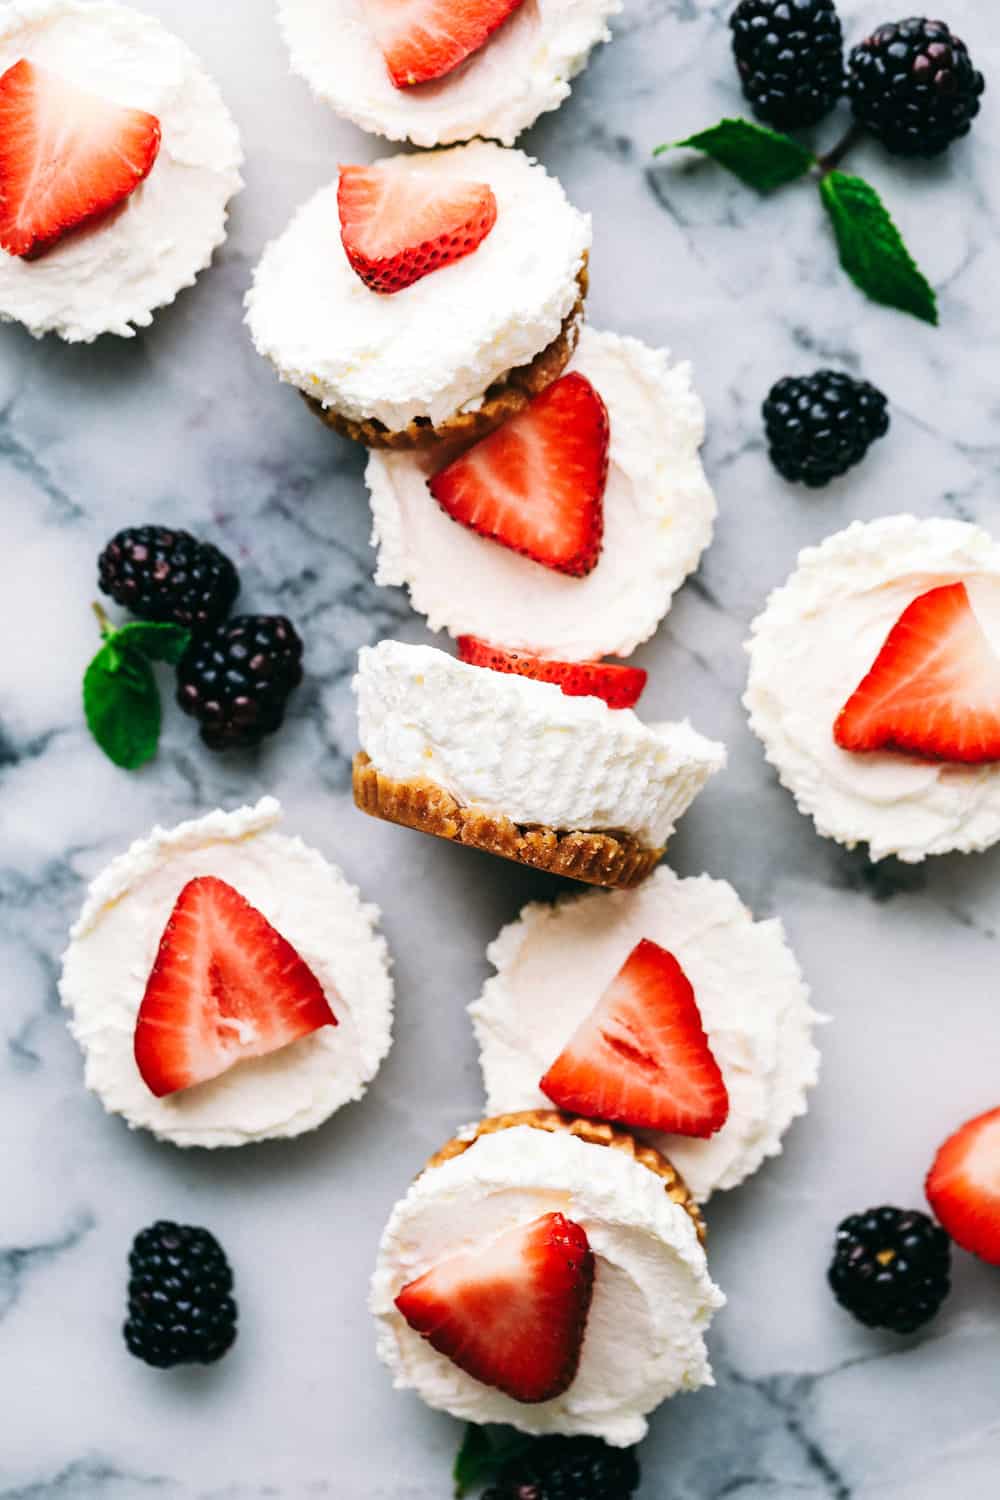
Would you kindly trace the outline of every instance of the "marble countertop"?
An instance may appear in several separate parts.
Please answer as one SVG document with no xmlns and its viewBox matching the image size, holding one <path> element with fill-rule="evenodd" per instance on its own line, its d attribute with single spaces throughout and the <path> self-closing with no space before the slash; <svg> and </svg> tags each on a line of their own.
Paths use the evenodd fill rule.
<svg viewBox="0 0 1000 1500">
<path fill-rule="evenodd" d="M 138 338 L 79 348 L 0 329 L 1 638 L 0 701 L 0 1500 L 307 1500 L 437 1500 L 445 1495 L 459 1427 L 393 1390 L 376 1360 L 364 1294 L 387 1210 L 430 1151 L 482 1106 L 475 1050 L 464 1012 L 487 971 L 484 946 L 524 900 L 555 892 L 546 878 L 360 817 L 348 791 L 355 730 L 349 683 L 357 648 L 387 635 L 425 638 L 402 594 L 374 588 L 360 453 L 325 430 L 255 354 L 241 324 L 241 299 L 262 246 L 338 162 L 376 155 L 380 145 L 339 122 L 289 75 L 270 0 L 144 0 L 203 56 L 240 122 L 249 161 L 229 240 L 214 269 Z M 997 1102 L 1000 1036 L 996 1021 L 1000 854 L 876 868 L 816 836 L 767 768 L 740 709 L 747 624 L 803 546 L 849 522 L 903 509 L 1000 524 L 996 482 L 999 454 L 1000 15 L 976 0 L 950 0 L 945 16 L 967 40 L 993 87 L 971 138 L 938 163 L 908 166 L 863 146 L 852 161 L 879 185 L 942 299 L 940 330 L 866 304 L 839 272 L 814 193 L 794 187 L 765 202 L 709 163 L 651 160 L 651 147 L 742 109 L 728 52 L 728 0 L 631 0 L 568 104 L 524 139 L 596 218 L 590 319 L 690 356 L 710 414 L 706 462 L 722 506 L 716 542 L 640 662 L 653 670 L 646 712 L 687 714 L 730 747 L 730 763 L 684 820 L 670 854 L 680 871 L 728 877 L 759 915 L 781 914 L 830 1026 L 823 1032 L 823 1083 L 780 1159 L 709 1209 L 712 1266 L 730 1301 L 710 1332 L 717 1386 L 663 1407 L 645 1449 L 643 1500 L 984 1500 L 995 1495 L 1000 1462 L 998 1273 L 959 1253 L 952 1299 L 924 1336 L 904 1341 L 863 1331 L 835 1306 L 823 1283 L 831 1232 L 842 1214 L 881 1201 L 920 1206 L 922 1175 L 938 1142 L 960 1120 Z M 368 1098 L 304 1140 L 225 1153 L 176 1152 L 106 1116 L 81 1085 L 81 1061 L 56 1002 L 57 961 L 88 877 L 146 828 L 266 793 L 382 907 L 399 989 L 396 1045 Z M 213 759 L 179 713 L 168 714 L 160 758 L 138 775 L 116 771 L 91 744 L 80 718 L 79 677 L 96 641 L 90 611 L 98 549 L 117 527 L 174 521 L 221 542 L 240 562 L 249 606 L 288 612 L 305 636 L 310 673 L 287 730 L 256 757 Z M 127 1358 L 120 1340 L 127 1248 L 134 1231 L 158 1215 L 211 1225 L 238 1269 L 243 1335 L 219 1367 L 163 1375 Z M 854 475 L 817 495 L 782 485 L 766 462 L 757 407 L 775 377 L 830 362 L 873 379 L 892 397 L 893 431 Z M 849 37 L 886 18 L 884 4 L 842 0 Z"/>
</svg>

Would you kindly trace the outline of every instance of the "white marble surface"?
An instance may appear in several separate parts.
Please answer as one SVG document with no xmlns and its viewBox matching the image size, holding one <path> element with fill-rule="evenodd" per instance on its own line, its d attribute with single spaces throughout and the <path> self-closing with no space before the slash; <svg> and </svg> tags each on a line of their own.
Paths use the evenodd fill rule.
<svg viewBox="0 0 1000 1500">
<path fill-rule="evenodd" d="M 360 455 L 325 431 L 255 355 L 241 325 L 241 296 L 263 243 L 340 160 L 374 155 L 378 144 L 339 124 L 288 75 L 269 0 L 146 0 L 204 56 L 241 123 L 248 155 L 247 190 L 235 206 L 232 237 L 216 268 L 137 340 L 77 349 L 0 329 L 0 640 L 0 1204 L 0 1500 L 307 1500 L 433 1500 L 444 1495 L 458 1428 L 392 1390 L 374 1355 L 364 1290 L 386 1211 L 429 1151 L 481 1105 L 474 1046 L 462 1007 L 480 988 L 486 943 L 527 897 L 551 893 L 546 879 L 360 817 L 347 792 L 355 732 L 348 684 L 357 647 L 389 633 L 423 638 L 402 596 L 374 589 Z M 868 864 L 818 839 L 767 770 L 740 708 L 747 623 L 803 545 L 849 521 L 904 508 L 1000 523 L 997 495 L 1000 17 L 977 0 L 951 0 L 945 15 L 969 40 L 992 85 L 972 138 L 939 164 L 907 167 L 865 147 L 856 160 L 882 187 L 943 301 L 940 331 L 866 305 L 838 273 L 813 194 L 799 187 L 765 203 L 711 166 L 649 165 L 652 146 L 740 108 L 724 23 L 728 2 L 633 0 L 566 107 L 526 139 L 596 218 L 591 315 L 598 324 L 666 343 L 694 360 L 711 419 L 706 459 L 722 503 L 716 543 L 641 662 L 653 670 L 647 709 L 685 713 L 731 748 L 731 763 L 685 820 L 671 852 L 678 869 L 729 877 L 760 914 L 782 914 L 825 1012 L 823 1085 L 781 1159 L 710 1210 L 712 1266 L 731 1299 L 710 1336 L 719 1386 L 661 1410 L 645 1451 L 644 1500 L 933 1500 L 995 1496 L 1000 1462 L 997 1392 L 1000 1274 L 959 1254 L 952 1300 L 925 1336 L 904 1342 L 862 1331 L 834 1306 L 823 1281 L 831 1228 L 842 1213 L 881 1200 L 920 1205 L 922 1176 L 936 1144 L 959 1119 L 997 1102 L 1000 1055 L 996 990 L 999 853 L 909 870 Z M 81 1086 L 81 1061 L 56 1005 L 56 962 L 87 877 L 147 826 L 267 792 L 283 797 L 290 823 L 335 858 L 381 907 L 397 963 L 397 1043 L 369 1098 L 305 1141 L 224 1154 L 177 1153 L 108 1119 Z M 159 760 L 131 777 L 102 760 L 81 724 L 78 679 L 95 642 L 89 613 L 98 548 L 119 525 L 174 521 L 217 539 L 241 562 L 247 605 L 286 610 L 303 628 L 310 674 L 287 731 L 257 757 L 213 760 L 179 713 L 170 713 Z M 127 1358 L 120 1340 L 125 1256 L 133 1231 L 160 1214 L 212 1225 L 236 1262 L 243 1322 L 237 1349 L 215 1370 L 159 1374 Z M 855 475 L 817 496 L 783 486 L 765 462 L 757 407 L 773 378 L 830 360 L 875 379 L 893 398 L 893 431 Z M 844 0 L 849 36 L 886 17 L 883 4 Z"/>
</svg>

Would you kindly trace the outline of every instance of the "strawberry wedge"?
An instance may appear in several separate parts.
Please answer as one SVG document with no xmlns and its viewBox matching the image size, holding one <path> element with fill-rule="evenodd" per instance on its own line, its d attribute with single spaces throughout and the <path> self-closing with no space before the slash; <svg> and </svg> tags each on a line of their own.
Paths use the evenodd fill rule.
<svg viewBox="0 0 1000 1500">
<path fill-rule="evenodd" d="M 143 1080 L 154 1095 L 162 1097 L 217 1078 L 241 1061 L 270 1054 L 336 1020 L 319 981 L 289 942 L 232 886 L 213 876 L 193 878 L 181 891 L 162 936 L 137 1019 L 134 1042 L 135 1059 Z"/>
<path fill-rule="evenodd" d="M 601 552 L 604 524 L 603 500 L 609 465 L 609 420 L 604 402 L 588 379 L 576 372 L 563 376 L 537 395 L 524 409 L 431 478 L 429 484 L 432 495 L 451 518 L 474 531 L 553 570 L 581 578 L 593 570 Z"/>
<path fill-rule="evenodd" d="M 385 60 L 391 81 L 399 90 L 446 76 L 480 48 L 519 5 L 522 0 L 364 0 L 365 17 Z"/>
<path fill-rule="evenodd" d="M 354 271 L 372 291 L 382 294 L 398 293 L 426 276 L 474 252 L 493 228 L 497 214 L 496 198 L 488 184 L 467 181 L 437 180 L 399 165 L 385 166 L 341 166 L 338 189 L 338 202 L 343 248 Z"/>
<path fill-rule="evenodd" d="M 457 643 L 461 661 L 502 673 L 511 673 L 559 686 L 566 696 L 592 696 L 600 698 L 612 709 L 620 710 L 634 707 L 646 684 L 648 674 L 642 669 L 601 662 L 566 662 L 494 647 L 474 636 L 459 636 Z"/>
<path fill-rule="evenodd" d="M 395 1305 L 411 1327 L 467 1374 L 527 1405 L 554 1399 L 570 1387 L 578 1367 L 594 1282 L 594 1258 L 584 1229 L 559 1213 L 549 1213 L 527 1224 L 514 1227 L 473 1248 L 448 1257 L 402 1289 Z"/>
<path fill-rule="evenodd" d="M 160 123 L 152 114 L 114 104 L 23 58 L 0 76 L 0 246 L 10 254 L 26 258 L 37 257 L 67 233 L 115 209 L 127 199 L 150 172 L 156 160 L 161 142 Z"/>
<path fill-rule="evenodd" d="M 725 1081 L 710 1048 L 692 988 L 675 956 L 645 938 L 638 944 L 589 1017 L 581 1025 L 540 1082 L 541 1090 L 562 1110 L 631 1126 L 704 1138 L 717 1132 L 728 1118 L 729 1102 Z"/>
<path fill-rule="evenodd" d="M 847 751 L 897 750 L 940 760 L 973 764 L 1000 761 L 1000 661 L 975 614 L 965 584 L 960 582 L 930 590 L 912 602 L 894 625 L 871 670 L 843 708 L 834 726 L 835 743 Z"/>
<path fill-rule="evenodd" d="M 926 1180 L 926 1192 L 930 1206 L 945 1230 L 957 1244 L 993 1265 L 1000 1265 L 1000 1108 L 995 1108 L 965 1123 L 940 1148 Z"/>
</svg>

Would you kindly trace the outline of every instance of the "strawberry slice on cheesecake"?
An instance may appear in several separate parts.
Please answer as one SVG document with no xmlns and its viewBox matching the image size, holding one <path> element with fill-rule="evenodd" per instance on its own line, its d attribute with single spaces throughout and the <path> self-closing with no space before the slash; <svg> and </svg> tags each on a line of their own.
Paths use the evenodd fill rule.
<svg viewBox="0 0 1000 1500">
<path fill-rule="evenodd" d="M 644 939 L 638 943 L 607 990 L 540 1081 L 541 1090 L 563 1111 L 640 1128 L 704 1138 L 717 1132 L 728 1119 L 729 1099 L 725 1083 L 706 1036 L 692 986 L 676 958 L 653 941 Z"/>
<path fill-rule="evenodd" d="M 993 1265 L 1000 1265 L 1000 1108 L 994 1108 L 966 1122 L 940 1147 L 926 1180 L 926 1192 L 930 1206 L 945 1230 L 957 1244 Z"/>
<path fill-rule="evenodd" d="M 834 727 L 835 742 L 846 751 L 896 750 L 939 760 L 978 764 L 1000 761 L 1000 660 L 974 611 L 965 583 L 957 582 L 924 592 L 907 607 L 891 630 L 872 667 L 839 714 Z"/>
<path fill-rule="evenodd" d="M 363 0 L 366 18 L 385 60 L 391 81 L 398 89 L 405 89 L 446 76 L 486 43 L 492 35 L 519 6 L 522 0 Z"/>
<path fill-rule="evenodd" d="M 161 133 L 159 119 L 146 112 L 113 103 L 24 58 L 0 76 L 0 246 L 11 255 L 35 259 L 67 234 L 121 206 L 151 171 L 160 149 Z"/>
<path fill-rule="evenodd" d="M 398 164 L 340 167 L 338 202 L 343 248 L 354 271 L 372 291 L 385 295 L 400 292 L 431 273 L 472 254 L 491 231 L 497 218 L 497 203 L 492 189 L 484 183 L 432 177 Z"/>
<path fill-rule="evenodd" d="M 610 708 L 618 710 L 634 707 L 646 685 L 648 675 L 645 670 L 601 661 L 569 662 L 536 656 L 530 653 L 499 648 L 472 636 L 460 636 L 457 642 L 460 661 L 503 673 L 511 673 L 559 686 L 566 696 L 593 696 L 602 699 Z"/>
<path fill-rule="evenodd" d="M 163 933 L 138 1014 L 134 1040 L 134 1056 L 142 1078 L 154 1096 L 163 1097 L 217 1078 L 241 1061 L 271 1054 L 327 1025 L 338 1025 L 320 982 L 292 945 L 231 884 L 210 875 L 191 879 L 181 891 Z"/>
<path fill-rule="evenodd" d="M 401 1290 L 394 1303 L 411 1328 L 471 1377 L 528 1405 L 555 1399 L 570 1387 L 578 1369 L 594 1282 L 594 1256 L 584 1229 L 557 1211 L 497 1234 L 483 1243 L 443 1259 Z"/>
<path fill-rule="evenodd" d="M 576 372 L 564 375 L 538 394 L 519 412 L 432 477 L 429 490 L 445 512 L 460 524 L 550 569 L 576 577 L 583 577 L 596 567 L 603 541 L 605 492 L 609 463 L 609 416 L 601 396 L 586 377 Z"/>
</svg>

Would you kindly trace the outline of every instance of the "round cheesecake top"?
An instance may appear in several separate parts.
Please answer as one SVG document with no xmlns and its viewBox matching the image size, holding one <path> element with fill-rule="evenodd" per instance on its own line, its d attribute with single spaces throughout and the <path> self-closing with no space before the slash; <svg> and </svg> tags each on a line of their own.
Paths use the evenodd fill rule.
<svg viewBox="0 0 1000 1500">
<path fill-rule="evenodd" d="M 0 250 L 0 318 L 23 323 L 36 337 L 53 330 L 70 342 L 89 342 L 107 331 L 127 338 L 152 321 L 153 310 L 168 303 L 204 269 L 225 237 L 228 201 L 240 188 L 242 155 L 237 129 L 216 87 L 189 48 L 150 16 L 109 0 L 14 0 L 0 8 L 0 75 L 24 58 L 115 104 L 144 110 L 158 117 L 162 133 L 159 153 L 150 173 L 115 213 L 62 238 L 36 260 L 25 260 Z"/>
<path fill-rule="evenodd" d="M 976 616 L 993 647 L 1000 654 L 1000 545 L 979 527 L 959 521 L 898 515 L 852 526 L 803 551 L 788 582 L 772 594 L 749 639 L 750 671 L 744 702 L 768 758 L 802 810 L 814 819 L 818 832 L 849 846 L 867 842 L 873 861 L 892 855 L 910 863 L 944 852 L 983 850 L 1000 839 L 1000 763 L 962 764 L 891 751 L 857 753 L 839 748 L 833 737 L 838 714 L 865 677 L 902 612 L 916 599 L 933 588 L 964 580 Z"/>
<path fill-rule="evenodd" d="M 378 551 L 376 583 L 408 587 L 414 609 L 426 616 L 431 629 L 478 636 L 495 644 L 553 658 L 586 660 L 605 655 L 626 656 L 653 634 L 681 583 L 695 568 L 712 535 L 716 504 L 698 456 L 704 432 L 704 408 L 693 388 L 688 364 L 671 364 L 667 352 L 584 325 L 568 369 L 584 375 L 602 396 L 610 421 L 610 465 L 604 497 L 604 541 L 596 568 L 580 579 L 544 567 L 454 522 L 433 498 L 426 480 L 447 461 L 448 454 L 371 452 L 366 471 Z"/>
<path fill-rule="evenodd" d="M 663 865 L 636 891 L 571 895 L 552 905 L 532 903 L 494 941 L 487 954 L 496 971 L 470 1009 L 479 1045 L 489 1113 L 551 1106 L 538 1083 L 596 1005 L 637 944 L 647 938 L 673 953 L 690 981 L 703 1024 L 729 1096 L 729 1116 L 719 1132 L 707 1139 L 637 1130 L 678 1168 L 696 1200 L 705 1202 L 715 1190 L 735 1187 L 781 1150 L 781 1140 L 794 1118 L 806 1112 L 806 1092 L 817 1081 L 819 1057 L 811 1037 L 817 1017 L 809 1004 L 809 992 L 778 920 L 755 922 L 729 883 L 707 877 L 683 879 Z"/>
<path fill-rule="evenodd" d="M 361 1097 L 388 1050 L 391 1041 L 392 989 L 386 944 L 377 931 L 378 909 L 364 903 L 336 868 L 299 839 L 278 833 L 279 803 L 267 797 L 253 807 L 214 812 L 166 831 L 159 827 L 112 862 L 92 884 L 63 959 L 60 993 L 71 1014 L 71 1027 L 85 1054 L 85 1081 L 109 1111 L 180 1146 L 233 1146 L 271 1137 L 292 1137 L 316 1127 L 344 1104 Z M 319 981 L 337 1021 L 269 1055 L 238 1063 L 216 1079 L 159 1099 L 148 1090 L 132 1055 L 136 1018 L 163 931 L 183 886 L 198 876 L 213 876 L 235 887 L 297 951 Z"/>
<path fill-rule="evenodd" d="M 631 709 L 614 710 L 596 696 L 567 696 L 555 685 L 467 664 L 435 648 L 387 640 L 360 652 L 356 682 L 361 746 L 379 772 L 398 781 L 427 780 L 444 789 L 463 806 L 476 806 L 519 824 L 545 825 L 559 830 L 622 831 L 633 835 L 647 848 L 664 846 L 676 822 L 710 777 L 725 764 L 725 747 L 703 737 L 686 722 L 645 725 Z"/>
<path fill-rule="evenodd" d="M 282 379 L 351 420 L 378 420 L 392 432 L 420 417 L 436 424 L 480 400 L 489 386 L 512 369 L 527 364 L 556 338 L 579 296 L 577 279 L 591 240 L 590 218 L 571 207 L 559 183 L 523 153 L 490 143 L 478 142 L 448 150 L 386 159 L 399 171 L 489 184 L 497 200 L 497 222 L 474 251 L 393 294 L 371 291 L 351 267 L 342 245 L 337 181 L 319 192 L 300 209 L 285 232 L 266 249 L 247 297 L 247 321 L 257 350 L 272 362 Z"/>
<path fill-rule="evenodd" d="M 363 128 L 392 140 L 408 139 L 421 147 L 449 144 L 480 136 L 509 144 L 544 112 L 557 108 L 570 92 L 570 79 L 583 68 L 594 45 L 609 39 L 608 18 L 622 10 L 622 0 L 524 0 L 484 45 L 447 76 L 415 87 L 399 89 L 391 82 L 384 59 L 365 16 L 365 0 L 278 0 L 279 21 L 289 47 L 293 69 L 306 79 L 316 94 L 341 114 Z"/>
<path fill-rule="evenodd" d="M 394 1209 L 381 1241 L 370 1299 L 378 1330 L 378 1351 L 400 1387 L 412 1388 L 431 1406 L 476 1423 L 501 1422 L 530 1433 L 593 1434 L 622 1447 L 641 1441 L 647 1429 L 646 1414 L 668 1396 L 703 1385 L 712 1379 L 703 1334 L 723 1298 L 709 1277 L 705 1256 L 688 1212 L 668 1197 L 659 1176 L 624 1152 L 521 1124 L 481 1138 L 461 1155 L 425 1170 Z M 553 1211 L 561 1213 L 585 1230 L 596 1264 L 593 1295 L 576 1378 L 560 1397 L 528 1406 L 466 1374 L 411 1329 L 393 1304 L 401 1289 L 448 1255 L 476 1247 L 494 1235 Z"/>
</svg>

